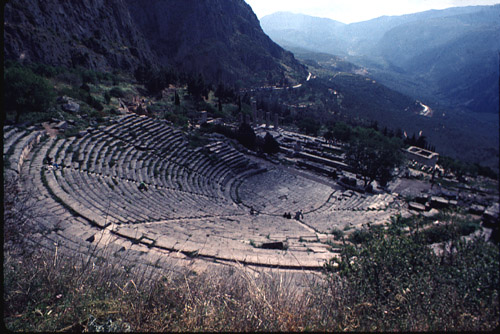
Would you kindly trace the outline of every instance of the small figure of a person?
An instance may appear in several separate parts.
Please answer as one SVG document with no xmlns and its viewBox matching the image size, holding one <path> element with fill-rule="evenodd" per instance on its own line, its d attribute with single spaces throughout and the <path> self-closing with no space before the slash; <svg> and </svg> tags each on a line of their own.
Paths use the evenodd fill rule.
<svg viewBox="0 0 500 334">
<path fill-rule="evenodd" d="M 140 191 L 146 191 L 148 190 L 144 182 L 141 182 L 138 188 Z"/>
</svg>

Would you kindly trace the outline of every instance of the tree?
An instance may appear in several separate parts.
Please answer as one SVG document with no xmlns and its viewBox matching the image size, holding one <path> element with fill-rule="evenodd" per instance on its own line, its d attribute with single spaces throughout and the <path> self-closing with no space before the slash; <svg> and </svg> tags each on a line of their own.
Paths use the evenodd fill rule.
<svg viewBox="0 0 500 334">
<path fill-rule="evenodd" d="M 199 73 L 197 77 L 190 76 L 190 77 L 188 81 L 188 93 L 194 97 L 196 99 L 201 99 L 201 97 L 207 94 L 207 90 L 206 86 L 205 81 L 201 73 Z"/>
<path fill-rule="evenodd" d="M 256 136 L 254 131 L 250 125 L 246 123 L 242 123 L 239 128 L 236 135 L 237 139 L 241 144 L 250 149 L 254 149 L 255 147 L 256 140 Z"/>
<path fill-rule="evenodd" d="M 390 138 L 385 137 L 378 132 L 372 129 L 356 128 L 354 133 L 346 148 L 346 163 L 352 167 L 356 173 L 360 174 L 363 178 L 365 187 L 371 184 L 374 180 L 378 180 L 384 186 L 392 177 L 392 170 L 401 164 L 403 157 L 400 151 L 402 143 L 398 140 L 394 138 Z"/>
<path fill-rule="evenodd" d="M 111 96 L 109 92 L 107 91 L 105 91 L 103 95 L 104 97 L 104 101 L 105 99 L 106 104 L 109 104 L 111 100 Z"/>
<path fill-rule="evenodd" d="M 330 130 L 328 130 L 323 136 L 326 141 L 329 142 L 333 140 L 334 136 L 332 131 Z"/>
<path fill-rule="evenodd" d="M 265 137 L 264 138 L 263 148 L 263 152 L 270 154 L 278 153 L 280 149 L 279 143 L 275 140 L 275 139 L 270 133 L 266 133 Z"/>
<path fill-rule="evenodd" d="M 49 81 L 42 77 L 33 73 L 30 69 L 16 66 L 6 70 L 4 74 L 4 109 L 16 110 L 16 123 L 18 123 L 22 113 L 37 112 L 42 112 L 49 108 L 55 98 L 55 93 L 54 88 L 50 85 Z"/>
<path fill-rule="evenodd" d="M 340 141 L 347 142 L 351 137 L 352 129 L 350 126 L 343 122 L 337 122 L 332 130 L 333 134 L 333 137 Z"/>
<path fill-rule="evenodd" d="M 175 91 L 174 100 L 174 104 L 177 106 L 181 105 L 180 104 L 180 98 L 177 92 L 178 91 Z"/>
<path fill-rule="evenodd" d="M 297 125 L 301 131 L 305 132 L 307 135 L 316 136 L 321 127 L 321 125 L 317 120 L 310 117 L 306 117 L 300 120 L 299 120 Z"/>
</svg>

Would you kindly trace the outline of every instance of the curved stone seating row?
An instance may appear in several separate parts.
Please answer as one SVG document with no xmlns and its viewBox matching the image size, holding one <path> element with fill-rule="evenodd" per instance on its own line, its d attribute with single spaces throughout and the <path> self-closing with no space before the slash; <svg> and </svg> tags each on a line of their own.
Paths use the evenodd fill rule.
<svg viewBox="0 0 500 334">
<path fill-rule="evenodd" d="M 95 137 L 97 142 L 90 144 L 88 143 L 92 137 L 90 136 L 66 144 L 61 150 L 64 155 L 70 146 L 79 148 L 79 143 L 83 144 L 79 150 L 74 149 L 69 153 L 67 157 L 61 157 L 61 159 L 56 159 L 57 162 L 63 165 L 99 173 L 110 176 L 118 176 L 146 182 L 152 182 L 153 174 L 146 173 L 138 168 L 142 166 L 143 161 L 138 159 L 144 154 L 137 150 L 132 146 L 124 144 L 118 148 L 115 144 L 123 143 L 122 141 L 112 140 L 105 136 L 99 138 Z M 144 166 L 149 166 L 151 162 L 149 160 Z M 126 166 L 119 162 L 127 162 Z M 151 155 L 149 157 L 158 158 L 157 156 Z M 121 148 L 127 148 L 123 153 Z M 76 156 L 78 156 L 77 162 L 74 161 Z M 126 154 L 133 154 L 127 158 Z"/>
<path fill-rule="evenodd" d="M 62 170 L 52 171 L 58 184 L 50 184 L 56 194 L 60 193 L 58 188 L 70 195 L 75 201 L 88 207 L 100 216 L 108 218 L 104 222 L 97 225 L 106 225 L 110 223 L 132 223 L 193 217 L 213 216 L 213 211 L 218 211 L 220 215 L 234 214 L 235 210 L 228 201 L 224 202 L 216 202 L 211 198 L 204 196 L 197 196 L 187 192 L 155 186 L 150 187 L 144 193 L 138 190 L 139 182 L 134 182 L 92 173 L 86 173 L 68 168 Z M 217 208 L 211 208 L 216 204 Z M 71 202 L 70 207 L 75 203 Z M 223 204 L 227 206 L 225 210 Z M 208 212 L 205 208 L 210 208 Z"/>
<path fill-rule="evenodd" d="M 100 230 L 113 235 L 119 244 L 136 245 L 157 252 L 182 252 L 188 255 L 193 251 L 205 258 L 224 261 L 237 261 L 248 264 L 316 268 L 333 255 L 318 240 L 313 227 L 322 232 L 322 225 L 332 226 L 327 217 L 334 212 L 343 223 L 349 219 L 347 210 L 329 210 L 325 205 L 336 194 L 334 188 L 273 166 L 270 172 L 251 163 L 249 159 L 225 142 L 214 142 L 203 148 L 191 149 L 181 133 L 167 126 L 164 122 L 130 114 L 79 137 L 52 139 L 44 142 L 33 151 L 30 164 L 23 165 L 25 175 L 38 175 L 33 182 L 47 208 L 56 215 L 62 211 L 62 227 L 51 230 L 49 240 L 63 244 L 69 249 L 82 251 L 95 243 L 92 237 Z M 294 253 L 259 248 L 254 245 L 269 241 L 289 241 Z M 283 211 L 293 212 L 300 209 L 304 211 L 304 223 L 282 217 Z M 346 205 L 369 206 L 362 197 L 345 196 Z M 47 155 L 62 167 L 55 169 L 42 163 Z M 249 213 L 254 200 L 259 212 Z M 56 223 L 43 221 L 48 230 Z M 138 189 L 143 181 L 148 190 Z M 314 213 L 319 223 L 310 222 Z M 244 205 L 237 204 L 240 196 Z M 372 210 L 368 213 L 387 213 Z"/>
<path fill-rule="evenodd" d="M 53 216 L 49 219 L 40 215 L 38 225 L 44 228 L 43 237 L 37 234 L 33 239 L 37 246 L 69 251 L 86 254 L 94 248 L 99 239 L 97 226 L 103 227 L 112 222 L 119 223 L 124 220 L 130 223 L 129 214 L 138 219 L 180 218 L 205 219 L 217 215 L 238 214 L 229 198 L 225 200 L 226 209 L 210 210 L 215 205 L 213 198 L 200 196 L 204 202 L 198 202 L 191 194 L 177 190 L 161 189 L 155 192 L 156 185 L 150 186 L 147 192 L 138 192 L 138 181 L 130 182 L 116 177 L 118 184 L 113 183 L 112 178 L 85 170 L 85 157 L 89 158 L 91 150 L 86 148 L 91 143 L 90 135 L 80 138 L 60 139 L 54 138 L 42 143 L 32 152 L 30 164 L 23 165 L 24 175 L 29 176 L 24 186 L 33 190 L 38 194 L 39 204 Z M 134 263 L 138 265 L 146 264 L 157 265 L 155 256 L 165 255 L 165 251 L 151 252 L 149 248 L 122 238 L 115 238 L 112 243 L 106 243 L 104 247 L 123 254 L 122 248 L 126 247 L 127 256 L 131 256 Z M 151 217 L 144 214 L 149 207 L 150 212 L 160 212 L 159 208 L 169 209 L 177 214 Z M 67 167 L 57 169 L 43 163 L 47 156 L 55 157 L 54 162 Z M 161 257 L 161 261 L 172 263 L 172 259 L 186 261 L 187 257 L 177 254 L 168 258 Z M 119 210 L 122 198 L 131 200 L 134 205 L 129 204 L 125 209 Z M 172 204 L 169 208 L 165 208 L 165 199 Z M 78 164 L 74 161 L 73 154 L 78 154 Z M 98 152 L 93 158 L 94 165 L 98 166 L 96 159 Z M 89 224 L 89 220 L 95 222 L 96 227 Z M 141 207 L 135 203 L 146 205 Z M 143 169 L 147 175 L 148 169 Z M 194 208 L 199 207 L 198 213 Z M 48 184 L 49 193 L 45 184 Z M 73 214 L 84 216 L 79 217 Z"/>
<path fill-rule="evenodd" d="M 386 210 L 394 201 L 394 196 L 388 194 L 364 195 L 348 190 L 344 192 L 337 192 L 332 195 L 327 203 L 319 210 L 320 212 L 335 211 L 355 211 L 378 210 Z"/>
<path fill-rule="evenodd" d="M 4 127 L 3 132 L 4 130 L 3 140 L 4 138 L 4 154 L 6 154 L 11 147 L 17 140 L 26 135 L 27 130 L 18 129 L 20 128 L 10 127 Z"/>
<path fill-rule="evenodd" d="M 33 127 L 26 129 L 27 130 L 8 129 L 7 132 L 4 136 L 4 161 L 7 160 L 9 170 L 14 172 L 19 175 L 25 160 L 34 146 L 38 144 L 45 135 L 43 131 L 37 130 Z M 8 137 L 5 137 L 6 134 Z"/>
<path fill-rule="evenodd" d="M 384 211 L 373 210 L 357 211 L 355 213 L 352 211 L 343 210 L 320 212 L 313 212 L 304 215 L 304 222 L 313 227 L 317 230 L 326 233 L 330 232 L 333 229 L 341 229 L 339 230 L 357 228 L 366 223 L 375 223 L 373 224 L 383 223 L 389 221 L 391 216 L 393 216 L 400 211 L 391 208 Z"/>
<path fill-rule="evenodd" d="M 244 156 L 228 145 L 221 151 L 214 162 L 198 150 L 190 150 L 181 136 L 162 122 L 135 116 L 127 116 L 111 125 L 96 131 L 91 131 L 79 138 L 58 139 L 45 155 L 55 157 L 54 161 L 62 166 L 62 169 L 47 171 L 46 176 L 49 187 L 53 193 L 76 212 L 103 227 L 109 224 L 124 224 L 163 220 L 210 217 L 216 215 L 242 214 L 234 206 L 230 196 L 226 196 L 224 187 L 241 172 L 249 170 L 249 165 Z M 149 187 L 147 191 L 141 192 L 138 185 L 143 182 Z M 165 138 L 156 138 L 158 133 Z M 142 132 L 131 135 L 131 131 Z"/>
</svg>

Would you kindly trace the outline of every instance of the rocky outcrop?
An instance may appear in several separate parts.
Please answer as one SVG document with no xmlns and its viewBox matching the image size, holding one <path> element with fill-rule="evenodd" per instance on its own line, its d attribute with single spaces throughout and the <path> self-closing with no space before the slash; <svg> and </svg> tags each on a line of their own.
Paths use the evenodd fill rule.
<svg viewBox="0 0 500 334">
<path fill-rule="evenodd" d="M 116 68 L 130 70 L 142 63 L 150 63 L 155 62 L 155 57 L 148 45 L 137 29 L 130 15 L 126 4 L 121 0 L 80 0 L 72 1 L 50 0 L 12 0 L 5 7 L 4 37 L 5 41 L 4 50 L 7 59 L 15 59 L 71 67 L 79 66 L 102 71 Z"/>
<path fill-rule="evenodd" d="M 256 16 L 248 5 L 242 0 L 156 0 L 141 2 L 126 0 L 137 25 L 162 62 L 188 71 L 203 72 L 205 76 L 214 81 L 233 81 L 237 79 L 277 82 L 286 77 L 291 78 L 295 75 L 302 78 L 307 75 L 305 68 L 296 61 L 291 53 L 284 50 L 270 39 L 262 30 Z"/>
<path fill-rule="evenodd" d="M 102 71 L 113 69 L 133 70 L 140 65 L 158 65 L 171 66 L 180 71 L 203 73 L 206 79 L 213 81 L 235 82 L 241 80 L 250 83 L 276 83 L 287 79 L 292 82 L 307 75 L 305 67 L 298 63 L 291 54 L 277 45 L 262 31 L 258 19 L 244 0 L 150 0 L 146 1 L 126 0 L 77 0 L 73 1 L 55 0 L 12 0 L 5 6 L 4 47 L 6 59 L 15 59 L 70 67 L 79 66 Z"/>
</svg>

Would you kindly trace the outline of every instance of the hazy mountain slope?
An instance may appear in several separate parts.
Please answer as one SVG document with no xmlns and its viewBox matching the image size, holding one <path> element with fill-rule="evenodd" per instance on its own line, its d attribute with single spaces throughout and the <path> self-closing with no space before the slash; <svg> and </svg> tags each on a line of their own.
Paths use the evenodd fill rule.
<svg viewBox="0 0 500 334">
<path fill-rule="evenodd" d="M 346 25 L 330 19 L 314 17 L 301 14 L 294 14 L 286 12 L 279 12 L 261 18 L 260 23 L 265 32 L 276 42 L 285 47 L 299 47 L 311 50 L 317 52 L 325 52 L 340 55 L 344 55 L 348 47 L 345 36 L 340 33 Z"/>
<path fill-rule="evenodd" d="M 380 129 L 386 126 L 393 130 L 400 128 L 409 135 L 422 133 L 436 148 L 439 153 L 471 162 L 476 162 L 493 167 L 498 169 L 498 153 L 499 133 L 498 129 L 499 115 L 492 113 L 451 112 L 447 109 L 437 105 L 433 107 L 432 117 L 426 117 L 418 114 L 422 109 L 421 105 L 411 98 L 388 88 L 366 76 L 362 68 L 358 67 L 338 57 L 325 54 L 314 53 L 298 49 L 293 49 L 296 56 L 305 63 L 318 78 L 309 81 L 304 87 L 314 86 L 314 91 L 322 93 L 328 100 L 324 102 L 322 109 L 334 111 L 337 116 L 345 115 L 351 118 L 361 118 L 377 122 Z"/>
<path fill-rule="evenodd" d="M 373 77 L 390 87 L 431 103 L 446 105 L 453 108 L 464 109 L 480 112 L 498 112 L 498 79 L 495 79 L 498 66 L 498 50 L 500 50 L 500 5 L 490 6 L 464 7 L 392 17 L 383 17 L 369 21 L 340 26 L 335 20 L 325 26 L 324 19 L 315 18 L 305 19 L 292 14 L 286 16 L 287 20 L 297 20 L 296 25 L 288 24 L 297 28 L 280 30 L 278 22 L 285 20 L 284 12 L 262 18 L 262 27 L 271 37 L 287 48 L 299 48 L 345 56 L 347 60 L 367 68 Z M 309 25 L 323 25 L 326 29 L 308 27 L 304 28 L 304 21 Z M 314 33 L 322 30 L 321 34 Z"/>
</svg>

